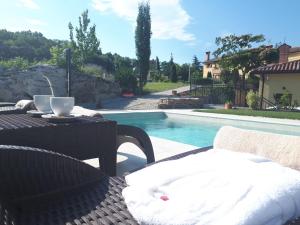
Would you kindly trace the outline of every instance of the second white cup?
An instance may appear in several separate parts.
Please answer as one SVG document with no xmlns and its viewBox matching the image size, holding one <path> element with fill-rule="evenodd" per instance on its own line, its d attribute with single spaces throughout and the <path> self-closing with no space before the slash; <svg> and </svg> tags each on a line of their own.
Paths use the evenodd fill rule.
<svg viewBox="0 0 300 225">
<path fill-rule="evenodd" d="M 74 97 L 51 97 L 50 100 L 50 105 L 53 112 L 56 116 L 68 116 L 72 110 L 75 102 Z"/>
</svg>

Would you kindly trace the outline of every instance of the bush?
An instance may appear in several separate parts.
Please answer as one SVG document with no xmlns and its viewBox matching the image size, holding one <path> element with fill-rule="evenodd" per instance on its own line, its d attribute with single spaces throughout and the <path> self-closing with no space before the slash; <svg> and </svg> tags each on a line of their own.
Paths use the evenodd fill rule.
<svg viewBox="0 0 300 225">
<path fill-rule="evenodd" d="M 66 61 L 65 54 L 64 52 L 65 48 L 58 46 L 54 46 L 50 48 L 51 58 L 49 61 L 50 64 L 55 65 L 59 67 L 65 67 L 66 65 Z"/>
<path fill-rule="evenodd" d="M 116 79 L 119 83 L 122 90 L 122 92 L 131 92 L 136 93 L 137 89 L 137 81 L 136 77 L 132 74 L 128 73 L 123 73 L 125 74 L 120 74 L 116 76 Z"/>
<path fill-rule="evenodd" d="M 280 106 L 284 108 L 288 108 L 286 107 L 291 106 L 292 100 L 292 94 L 291 94 L 286 90 L 281 96 L 279 102 L 280 102 Z"/>
<path fill-rule="evenodd" d="M 162 75 L 159 80 L 159 82 L 169 82 L 169 80 L 167 76 Z"/>
<path fill-rule="evenodd" d="M 259 97 L 257 93 L 252 90 L 251 90 L 247 93 L 246 100 L 246 101 L 250 109 L 254 109 L 252 110 L 258 109 L 259 101 L 260 98 Z"/>
<path fill-rule="evenodd" d="M 10 68 L 14 68 L 22 70 L 26 69 L 31 65 L 28 60 L 24 59 L 20 57 L 17 57 L 13 59 L 4 60 L 0 61 L 0 66 L 1 66 L 8 69 Z"/>
</svg>

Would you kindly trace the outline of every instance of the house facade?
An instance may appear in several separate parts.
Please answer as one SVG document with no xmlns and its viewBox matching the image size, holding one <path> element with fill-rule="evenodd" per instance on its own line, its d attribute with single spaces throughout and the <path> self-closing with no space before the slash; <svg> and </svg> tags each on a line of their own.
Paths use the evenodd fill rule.
<svg viewBox="0 0 300 225">
<path fill-rule="evenodd" d="M 218 59 L 216 58 L 212 58 L 212 60 L 210 54 L 212 53 L 208 51 L 206 54 L 205 61 L 203 63 L 203 78 L 207 78 L 220 79 L 221 71 L 221 69 L 219 65 L 218 64 Z"/>
<path fill-rule="evenodd" d="M 287 91 L 291 94 L 291 104 L 300 105 L 300 47 L 292 47 L 286 44 L 284 44 L 279 47 L 279 63 L 271 64 L 264 66 L 262 66 L 250 72 L 260 77 L 259 90 L 259 94 L 261 98 L 260 104 L 262 108 L 263 101 L 267 100 L 274 103 L 277 101 L 276 97 L 281 95 Z"/>
</svg>

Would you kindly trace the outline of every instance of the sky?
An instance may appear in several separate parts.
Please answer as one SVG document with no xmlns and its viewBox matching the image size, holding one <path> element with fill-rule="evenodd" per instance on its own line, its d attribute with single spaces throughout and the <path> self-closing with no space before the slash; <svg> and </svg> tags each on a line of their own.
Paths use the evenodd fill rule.
<svg viewBox="0 0 300 225">
<path fill-rule="evenodd" d="M 152 25 L 151 52 L 151 58 L 159 57 L 160 61 L 169 61 L 171 52 L 176 63 L 191 63 L 193 56 L 196 55 L 200 61 L 204 60 L 206 51 L 212 51 L 216 50 L 215 38 L 232 34 L 240 35 L 249 33 L 254 34 L 264 34 L 266 38 L 266 44 L 275 44 L 285 42 L 292 46 L 300 46 L 300 18 L 299 14 L 300 0 L 171 0 L 150 0 Z M 139 0 L 0 0 L 0 29 L 5 29 L 12 31 L 28 30 L 42 32 L 46 38 L 65 40 L 69 39 L 68 23 L 72 22 L 74 27 L 78 26 L 78 18 L 84 10 L 88 9 L 91 23 L 96 25 L 96 32 L 103 53 L 110 52 L 130 57 L 135 58 L 135 48 L 134 33 L 136 24 L 137 8 Z"/>
</svg>

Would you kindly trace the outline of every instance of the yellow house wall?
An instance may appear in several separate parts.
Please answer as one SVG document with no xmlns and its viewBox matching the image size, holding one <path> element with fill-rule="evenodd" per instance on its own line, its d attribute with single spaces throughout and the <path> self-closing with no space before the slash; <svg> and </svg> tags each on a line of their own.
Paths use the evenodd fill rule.
<svg viewBox="0 0 300 225">
<path fill-rule="evenodd" d="M 296 99 L 299 105 L 300 103 L 300 73 L 296 73 L 294 74 L 277 74 L 265 75 L 264 95 L 263 96 L 268 99 L 274 102 L 275 100 L 273 96 L 276 93 L 284 93 L 283 87 L 287 87 L 286 88 L 292 95 L 292 104 Z M 260 93 L 261 95 L 262 86 L 262 82 L 260 79 Z"/>
<path fill-rule="evenodd" d="M 288 61 L 291 61 L 300 60 L 300 52 L 296 52 L 294 53 L 290 53 L 288 57 Z"/>
<path fill-rule="evenodd" d="M 212 76 L 216 75 L 219 76 L 221 72 L 220 68 L 219 68 L 218 64 L 213 64 L 209 67 L 208 65 L 204 65 L 203 68 L 203 78 L 207 78 L 208 73 L 211 72 Z M 217 79 L 220 77 L 216 77 Z"/>
<path fill-rule="evenodd" d="M 212 71 L 210 70 L 212 69 L 207 67 L 209 66 L 205 65 L 203 67 L 203 78 L 207 78 L 207 75 L 209 71 Z"/>
</svg>

